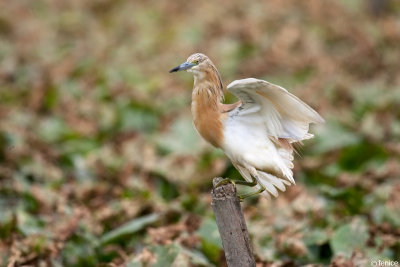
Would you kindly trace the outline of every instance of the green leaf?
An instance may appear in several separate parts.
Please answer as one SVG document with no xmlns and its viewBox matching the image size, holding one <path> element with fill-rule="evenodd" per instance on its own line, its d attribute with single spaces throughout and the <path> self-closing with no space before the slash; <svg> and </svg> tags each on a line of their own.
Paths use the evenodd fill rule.
<svg viewBox="0 0 400 267">
<path fill-rule="evenodd" d="M 44 99 L 44 104 L 45 108 L 49 110 L 56 106 L 58 102 L 59 98 L 58 92 L 56 88 L 50 86 L 46 92 Z"/>
<path fill-rule="evenodd" d="M 358 134 L 347 129 L 342 125 L 335 121 L 327 121 L 326 125 L 321 128 L 320 132 L 315 134 L 316 140 L 314 150 L 315 153 L 325 153 L 332 150 L 337 150 L 341 148 L 356 144 L 357 144 L 361 141 L 361 137 Z"/>
<path fill-rule="evenodd" d="M 150 110 L 142 109 L 138 107 L 134 107 L 128 106 L 129 107 L 124 107 L 119 110 L 120 122 L 120 126 L 121 130 L 125 131 L 130 130 L 134 130 L 143 132 L 148 133 L 155 131 L 159 123 L 159 120 L 156 114 Z"/>
<path fill-rule="evenodd" d="M 349 214 L 358 214 L 363 210 L 364 206 L 364 200 L 363 195 L 365 194 L 365 190 L 357 186 L 358 187 L 337 188 L 329 186 L 321 186 L 321 191 L 331 198 L 338 202 L 339 202 L 344 206 L 340 209 L 343 214 L 345 212 Z"/>
<path fill-rule="evenodd" d="M 18 222 L 18 230 L 26 236 L 32 235 L 35 234 L 39 234 L 43 233 L 44 228 L 45 224 L 44 223 L 41 219 L 23 211 L 19 211 L 17 214 Z"/>
<path fill-rule="evenodd" d="M 109 243 L 126 236 L 131 235 L 141 230 L 146 227 L 146 226 L 155 222 L 160 218 L 159 214 L 152 214 L 144 216 L 134 219 L 111 231 L 103 235 L 100 240 L 100 243 L 103 244 Z"/>
<path fill-rule="evenodd" d="M 221 239 L 216 222 L 215 220 L 211 219 L 206 219 L 202 224 L 198 230 L 198 233 L 201 238 L 206 241 L 216 246 L 217 247 L 222 249 L 222 243 Z"/>
<path fill-rule="evenodd" d="M 199 151 L 199 146 L 200 144 L 198 135 L 194 129 L 192 121 L 190 117 L 184 117 L 175 121 L 171 127 L 170 131 L 166 134 L 157 140 L 157 144 L 163 149 L 169 152 L 173 152 L 183 154 L 192 154 L 196 151 Z"/>
<path fill-rule="evenodd" d="M 386 222 L 393 226 L 395 228 L 400 228 L 400 211 L 399 207 L 396 211 L 396 209 L 381 205 L 376 207 L 372 210 L 372 220 L 377 224 L 382 224 Z"/>
<path fill-rule="evenodd" d="M 307 231 L 303 240 L 307 245 L 321 245 L 325 243 L 328 239 L 328 236 L 326 232 L 320 229 L 313 229 L 315 230 L 309 229 L 312 231 Z"/>
<path fill-rule="evenodd" d="M 172 183 L 163 177 L 162 176 L 158 176 L 156 181 L 157 185 L 157 190 L 160 196 L 161 195 L 165 200 L 169 201 L 179 196 L 179 193 L 175 184 L 173 183 Z"/>
<path fill-rule="evenodd" d="M 94 234 L 89 231 L 90 226 L 84 225 L 80 225 L 77 231 L 65 244 L 63 248 L 60 253 L 60 258 L 62 261 L 62 266 L 98 266 L 100 255 L 96 250 L 96 248 L 98 245 L 98 240 Z"/>
<path fill-rule="evenodd" d="M 379 166 L 386 160 L 388 156 L 386 150 L 382 147 L 378 145 L 365 142 L 363 142 L 356 145 L 347 147 L 342 150 L 339 157 L 338 162 L 339 166 L 344 170 L 355 171 L 359 170 L 363 170 L 369 163 Z"/>
<path fill-rule="evenodd" d="M 179 245 L 175 244 L 169 244 L 171 245 L 161 246 L 159 245 L 155 246 L 151 246 L 148 251 L 152 254 L 152 258 L 148 262 L 144 262 L 140 257 L 136 257 L 130 261 L 127 265 L 127 267 L 138 267 L 147 266 L 156 267 L 173 266 L 177 266 L 174 263 L 178 255 L 182 249 Z"/>
<path fill-rule="evenodd" d="M 218 261 L 222 247 L 222 243 L 215 220 L 211 219 L 208 219 L 203 222 L 199 229 L 197 233 L 202 239 L 202 250 L 209 260 L 215 263 L 218 263 Z"/>
<path fill-rule="evenodd" d="M 61 119 L 53 117 L 53 118 L 44 119 L 40 121 L 38 126 L 37 128 L 38 134 L 44 141 L 49 142 L 54 142 L 59 140 L 69 132 L 69 130 L 66 125 L 64 121 Z"/>
<path fill-rule="evenodd" d="M 183 253 L 185 253 L 190 259 L 192 264 L 193 264 L 196 266 L 213 266 L 204 255 L 200 252 L 196 250 L 190 250 L 183 248 Z"/>
<path fill-rule="evenodd" d="M 180 252 L 181 248 L 175 244 L 171 244 L 173 245 L 165 246 L 158 246 L 154 247 L 152 251 L 156 256 L 156 263 L 155 263 L 150 266 L 154 267 L 158 267 L 171 266 Z"/>
<path fill-rule="evenodd" d="M 365 220 L 360 218 L 356 218 L 353 222 L 341 226 L 333 233 L 330 244 L 335 254 L 342 254 L 348 257 L 350 257 L 354 250 L 362 250 L 365 248 L 366 242 L 369 236 L 368 231 L 367 224 Z"/>
</svg>

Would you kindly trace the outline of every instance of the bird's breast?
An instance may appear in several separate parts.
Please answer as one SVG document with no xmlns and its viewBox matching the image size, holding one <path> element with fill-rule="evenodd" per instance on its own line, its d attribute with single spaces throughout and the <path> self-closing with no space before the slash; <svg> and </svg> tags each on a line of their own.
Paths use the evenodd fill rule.
<svg viewBox="0 0 400 267">
<path fill-rule="evenodd" d="M 211 144 L 216 147 L 220 147 L 223 143 L 224 138 L 223 133 L 223 125 L 222 121 L 224 117 L 219 110 L 218 106 L 218 102 L 211 99 L 207 95 L 199 94 L 195 94 L 192 99 L 192 104 L 191 106 L 194 124 L 197 130 L 202 137 Z"/>
</svg>

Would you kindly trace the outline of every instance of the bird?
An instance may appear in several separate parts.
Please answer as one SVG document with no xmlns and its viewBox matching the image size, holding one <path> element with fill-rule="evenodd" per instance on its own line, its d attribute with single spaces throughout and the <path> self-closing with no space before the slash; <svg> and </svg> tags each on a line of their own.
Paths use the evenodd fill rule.
<svg viewBox="0 0 400 267">
<path fill-rule="evenodd" d="M 249 78 L 232 81 L 227 87 L 227 91 L 236 96 L 240 100 L 231 104 L 223 104 L 225 90 L 219 73 L 213 62 L 205 55 L 201 53 L 194 53 L 187 58 L 185 62 L 170 70 L 170 72 L 186 71 L 192 73 L 194 78 L 194 83 L 191 100 L 191 109 L 194 125 L 198 133 L 209 143 L 215 147 L 221 148 L 244 179 L 233 183 L 254 187 L 256 191 L 240 196 L 241 200 L 260 193 L 269 199 L 273 196 L 277 197 L 280 191 L 284 192 L 288 186 L 296 184 L 293 175 L 294 144 L 301 144 L 303 140 L 312 138 L 313 134 L 309 133 L 309 124 L 314 123 L 324 123 L 324 119 L 312 108 L 297 97 L 280 86 L 255 78 Z M 227 177 L 215 186 L 216 187 L 232 181 Z"/>
</svg>

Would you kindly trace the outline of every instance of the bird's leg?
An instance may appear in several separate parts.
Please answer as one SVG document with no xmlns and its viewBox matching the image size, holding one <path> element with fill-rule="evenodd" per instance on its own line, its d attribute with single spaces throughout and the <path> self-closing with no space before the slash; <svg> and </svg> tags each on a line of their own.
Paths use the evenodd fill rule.
<svg viewBox="0 0 400 267">
<path fill-rule="evenodd" d="M 239 200 L 242 201 L 247 198 L 258 194 L 261 193 L 266 190 L 265 186 L 261 183 L 260 182 L 257 173 L 256 169 L 253 167 L 247 166 L 247 170 L 248 170 L 252 179 L 252 181 L 250 182 L 248 182 L 252 184 L 252 186 L 256 186 L 258 184 L 260 187 L 257 191 L 239 196 Z"/>
<path fill-rule="evenodd" d="M 223 185 L 227 185 L 225 184 L 231 183 L 235 186 L 236 183 L 237 182 L 228 178 L 224 178 L 215 185 L 214 188 L 217 188 Z"/>
<path fill-rule="evenodd" d="M 256 169 L 253 167 L 247 166 L 247 168 L 245 168 L 249 171 L 252 181 L 232 180 L 228 178 L 225 178 L 217 183 L 214 188 L 230 183 L 232 183 L 235 187 L 237 183 L 238 184 L 247 186 L 252 187 L 259 185 L 260 187 L 257 191 L 243 195 L 238 196 L 240 201 L 242 201 L 247 198 L 258 194 L 266 190 L 265 186 L 260 183 L 259 180 Z M 239 171 L 242 175 L 244 177 L 243 172 L 239 169 L 238 168 Z"/>
<path fill-rule="evenodd" d="M 251 187 L 253 187 L 257 185 L 257 181 L 255 179 L 251 179 L 253 180 L 249 182 L 250 181 L 245 181 L 239 180 L 233 181 L 237 184 L 243 185 Z"/>
<path fill-rule="evenodd" d="M 238 184 L 253 187 L 257 185 L 258 184 L 260 185 L 260 189 L 254 192 L 238 196 L 239 200 L 242 201 L 247 198 L 258 194 L 262 192 L 266 189 L 261 183 L 258 183 L 258 179 L 254 177 L 251 174 L 252 181 L 248 182 L 249 181 L 236 180 L 232 180 L 228 178 L 225 178 L 217 183 L 214 188 L 230 183 L 232 183 L 236 188 L 236 184 Z"/>
<path fill-rule="evenodd" d="M 240 195 L 238 196 L 240 201 L 242 201 L 247 198 L 261 193 L 266 190 L 265 185 L 264 187 L 261 183 L 260 186 L 260 187 L 257 191 L 250 193 L 242 195 Z"/>
<path fill-rule="evenodd" d="M 252 177 L 252 181 L 248 182 L 250 181 L 234 180 L 227 178 L 225 178 L 217 183 L 215 186 L 215 188 L 226 184 L 231 183 L 235 186 L 237 184 L 243 185 L 247 186 L 252 187 L 256 186 L 258 184 L 256 180 L 251 176 Z"/>
</svg>

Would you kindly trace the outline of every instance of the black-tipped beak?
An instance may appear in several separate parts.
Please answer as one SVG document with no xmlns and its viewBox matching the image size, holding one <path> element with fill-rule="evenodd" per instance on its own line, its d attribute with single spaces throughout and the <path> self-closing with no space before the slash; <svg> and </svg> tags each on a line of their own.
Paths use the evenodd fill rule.
<svg viewBox="0 0 400 267">
<path fill-rule="evenodd" d="M 170 73 L 179 71 L 180 70 L 180 66 L 178 66 L 174 68 L 169 71 Z"/>
<path fill-rule="evenodd" d="M 169 71 L 170 73 L 175 72 L 181 71 L 182 70 L 186 70 L 191 68 L 196 65 L 194 63 L 186 62 L 174 68 Z"/>
</svg>

